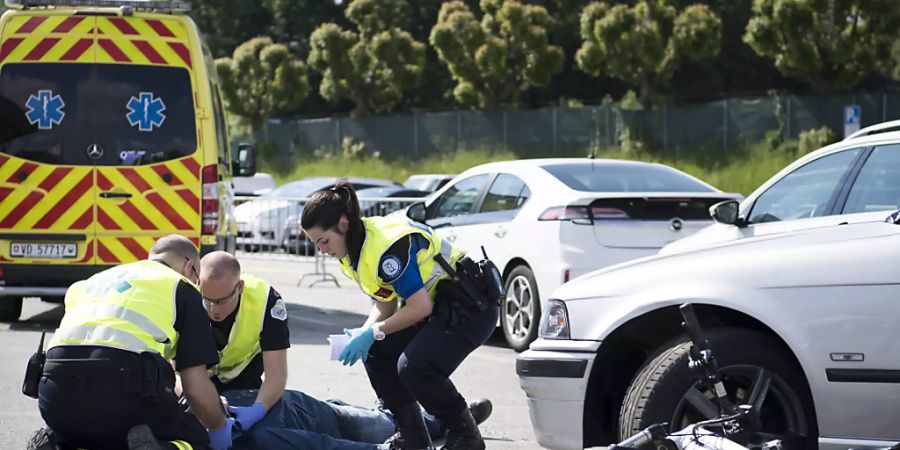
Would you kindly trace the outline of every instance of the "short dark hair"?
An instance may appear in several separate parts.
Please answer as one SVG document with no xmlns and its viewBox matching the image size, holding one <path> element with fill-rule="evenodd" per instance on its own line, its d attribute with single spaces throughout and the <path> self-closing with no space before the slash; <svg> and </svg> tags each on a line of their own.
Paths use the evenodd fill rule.
<svg viewBox="0 0 900 450">
<path fill-rule="evenodd" d="M 345 180 L 341 180 L 333 187 L 327 190 L 318 192 L 313 195 L 304 207 L 301 218 L 301 226 L 305 231 L 317 227 L 325 230 L 334 229 L 342 217 L 346 217 L 349 223 L 349 227 L 346 236 L 349 259 L 355 266 L 358 262 L 365 233 L 365 229 L 361 219 L 359 203 L 353 186 Z"/>
</svg>

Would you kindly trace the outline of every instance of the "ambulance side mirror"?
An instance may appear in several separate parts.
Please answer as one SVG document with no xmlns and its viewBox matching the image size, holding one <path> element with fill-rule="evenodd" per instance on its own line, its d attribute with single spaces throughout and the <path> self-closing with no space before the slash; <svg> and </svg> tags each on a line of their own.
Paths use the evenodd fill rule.
<svg viewBox="0 0 900 450">
<path fill-rule="evenodd" d="M 232 164 L 232 171 L 233 175 L 246 177 L 253 176 L 256 172 L 256 160 L 255 149 L 252 144 L 245 143 L 241 143 L 238 145 L 237 158 Z"/>
</svg>

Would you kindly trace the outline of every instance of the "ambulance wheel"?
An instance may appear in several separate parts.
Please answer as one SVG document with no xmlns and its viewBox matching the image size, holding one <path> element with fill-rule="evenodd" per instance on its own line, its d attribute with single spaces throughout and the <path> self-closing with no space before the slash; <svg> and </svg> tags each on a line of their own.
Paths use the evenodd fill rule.
<svg viewBox="0 0 900 450">
<path fill-rule="evenodd" d="M 23 299 L 22 297 L 0 297 L 0 322 L 14 322 L 18 320 L 21 314 Z"/>
</svg>

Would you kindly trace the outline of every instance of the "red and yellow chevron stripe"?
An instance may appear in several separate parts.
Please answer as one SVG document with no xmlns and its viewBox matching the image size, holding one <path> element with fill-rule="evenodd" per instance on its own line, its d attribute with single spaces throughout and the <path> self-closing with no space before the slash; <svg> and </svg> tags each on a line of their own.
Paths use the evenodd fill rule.
<svg viewBox="0 0 900 450">
<path fill-rule="evenodd" d="M 188 35 L 184 22 L 173 18 L 164 18 L 48 15 L 21 15 L 12 17 L 8 25 L 10 32 L 5 33 L 3 44 L 0 48 L 0 62 L 79 62 L 126 63 L 177 66 L 192 68 L 193 59 L 187 43 Z"/>
</svg>

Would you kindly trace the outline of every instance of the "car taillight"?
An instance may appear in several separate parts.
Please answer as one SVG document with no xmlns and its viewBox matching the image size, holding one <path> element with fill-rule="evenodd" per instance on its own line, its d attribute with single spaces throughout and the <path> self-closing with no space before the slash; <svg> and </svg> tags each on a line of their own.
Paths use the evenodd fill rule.
<svg viewBox="0 0 900 450">
<path fill-rule="evenodd" d="M 542 221 L 557 221 L 580 220 L 591 220 L 587 206 L 559 206 L 549 208 L 542 213 L 537 220 Z"/>
<path fill-rule="evenodd" d="M 208 235 L 217 233 L 219 221 L 219 205 L 218 188 L 217 184 L 218 180 L 217 165 L 209 165 L 202 168 L 202 216 L 201 233 Z"/>
</svg>

